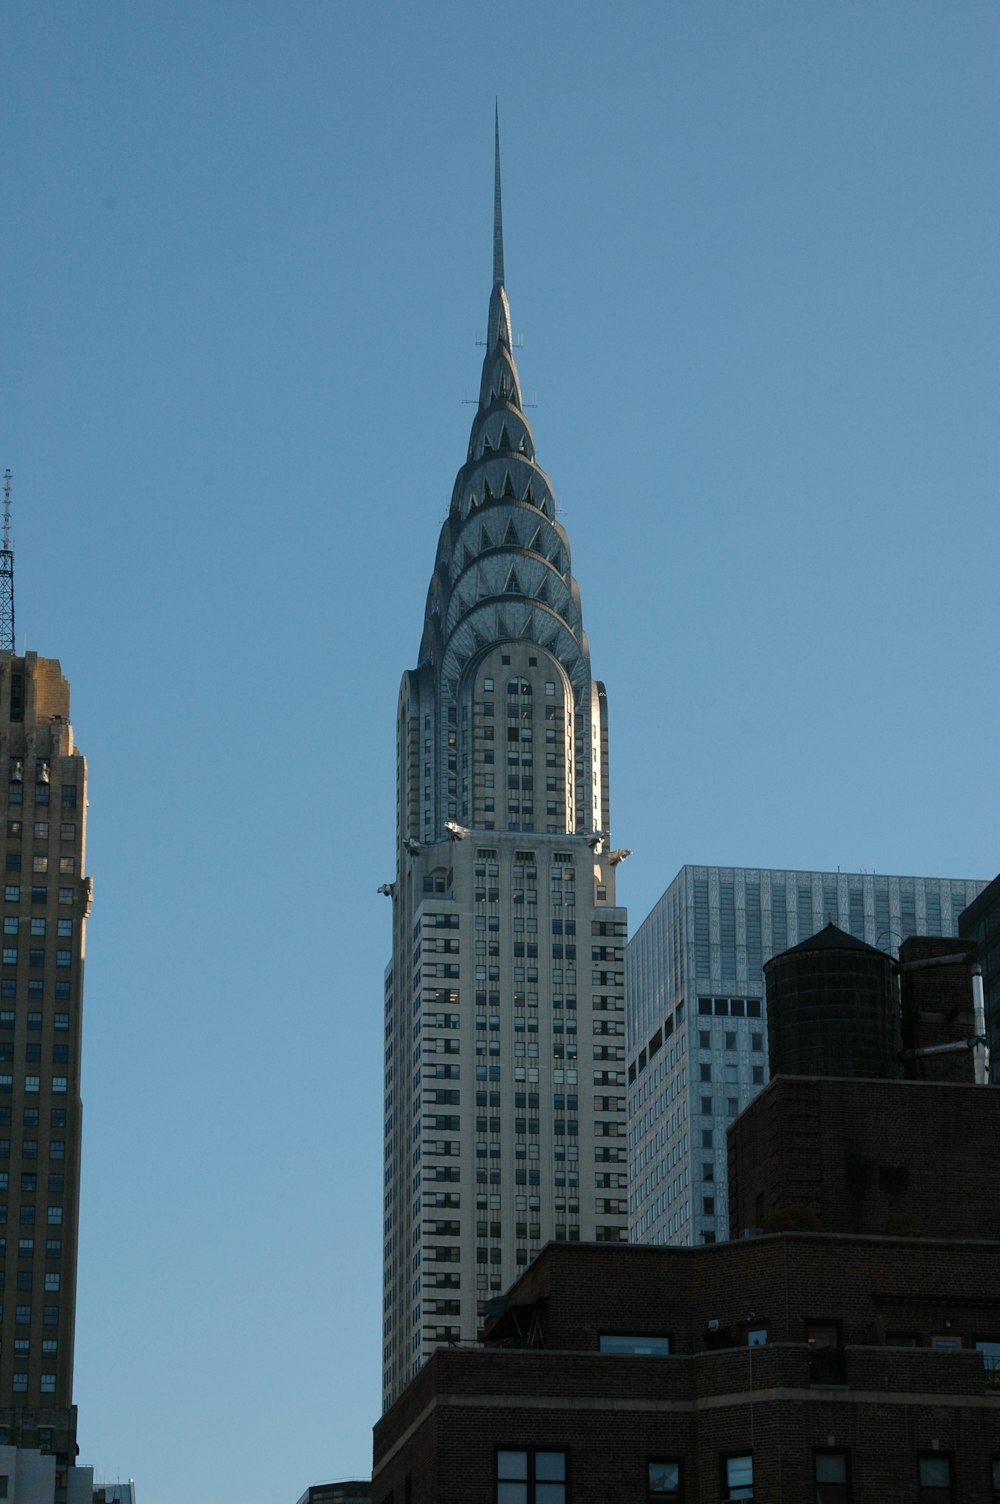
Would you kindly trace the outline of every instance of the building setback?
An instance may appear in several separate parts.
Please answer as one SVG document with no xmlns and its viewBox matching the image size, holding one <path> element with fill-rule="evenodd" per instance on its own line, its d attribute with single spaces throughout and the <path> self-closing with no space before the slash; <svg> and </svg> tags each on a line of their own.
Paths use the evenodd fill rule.
<svg viewBox="0 0 1000 1504">
<path fill-rule="evenodd" d="M 76 1416 L 72 1392 L 81 1137 L 80 1071 L 82 991 L 86 920 L 90 911 L 91 881 L 85 874 L 86 765 L 70 726 L 69 687 L 56 660 L 0 651 L 0 754 L 4 768 L 3 864 L 4 868 L 2 966 L 0 970 L 0 1203 L 3 1300 L 0 1328 L 0 1443 L 55 1454 L 57 1486 L 64 1487 L 76 1453 Z"/>
<path fill-rule="evenodd" d="M 631 1241 L 691 1245 L 729 1237 L 726 1128 L 769 1079 L 762 965 L 772 956 L 816 934 L 830 921 L 855 938 L 895 955 L 901 941 L 910 935 L 955 936 L 959 915 L 986 885 L 982 881 L 826 872 L 684 866 L 638 929 L 626 951 L 627 1047 L 629 1131 L 629 1225 Z"/>
<path fill-rule="evenodd" d="M 615 903 L 615 867 L 621 854 L 610 850 L 608 719 L 604 686 L 593 680 L 569 545 L 522 406 L 505 285 L 497 146 L 494 221 L 494 271 L 478 408 L 437 547 L 417 668 L 403 675 L 397 715 L 397 867 L 393 883 L 393 957 L 385 980 L 385 1082 L 383 1395 L 389 1405 L 437 1345 L 476 1339 L 487 1307 L 547 1240 L 624 1240 L 626 1223 L 623 960 L 627 916 Z"/>
</svg>

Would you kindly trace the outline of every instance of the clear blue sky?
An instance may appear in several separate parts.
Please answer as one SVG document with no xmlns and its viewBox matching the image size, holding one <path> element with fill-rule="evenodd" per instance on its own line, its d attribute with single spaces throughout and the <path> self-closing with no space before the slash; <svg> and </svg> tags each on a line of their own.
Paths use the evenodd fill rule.
<svg viewBox="0 0 1000 1504">
<path fill-rule="evenodd" d="M 635 848 L 621 883 L 635 925 L 685 861 L 991 877 L 998 871 L 997 764 L 999 9 L 993 0 L 754 3 L 319 3 L 315 0 L 6 0 L 3 17 L 0 465 L 14 469 L 19 645 L 60 658 L 73 686 L 74 724 L 91 766 L 90 867 L 97 888 L 88 954 L 83 1211 L 76 1385 L 82 1455 L 108 1477 L 135 1475 L 142 1504 L 173 1504 L 182 1490 L 247 1504 L 291 1504 L 310 1481 L 367 1472 L 379 1396 L 382 970 L 390 948 L 389 907 L 374 890 L 393 875 L 393 722 L 400 671 L 414 664 L 437 533 L 467 441 L 490 283 L 493 100 L 499 94 L 503 142 L 507 279 L 536 440 L 570 533 L 594 664 L 611 697 L 614 841 Z"/>
</svg>

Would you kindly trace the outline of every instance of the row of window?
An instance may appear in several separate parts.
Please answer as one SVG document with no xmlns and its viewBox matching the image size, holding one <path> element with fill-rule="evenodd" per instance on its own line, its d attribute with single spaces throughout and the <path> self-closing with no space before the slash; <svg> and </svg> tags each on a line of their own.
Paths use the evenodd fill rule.
<svg viewBox="0 0 1000 1504">
<path fill-rule="evenodd" d="M 22 779 L 15 777 L 10 780 L 8 787 L 8 803 L 12 805 L 21 805 L 25 802 L 24 797 L 25 784 Z M 66 809 L 75 809 L 77 805 L 77 787 L 64 785 L 61 791 L 61 806 Z M 37 805 L 50 805 L 50 784 L 42 782 L 34 784 L 34 800 Z"/>
<path fill-rule="evenodd" d="M 30 1338 L 16 1338 L 13 1343 L 14 1362 L 29 1360 L 31 1349 Z M 41 1350 L 43 1358 L 54 1359 L 58 1354 L 58 1338 L 48 1338 L 41 1341 Z"/>
<path fill-rule="evenodd" d="M 0 1008 L 0 1032 L 16 1028 L 16 1010 L 7 1008 Z M 40 1031 L 43 1027 L 43 1015 L 41 1011 L 29 1010 L 26 1015 L 26 1026 L 29 1031 Z M 53 1016 L 53 1028 L 58 1031 L 69 1030 L 69 1016 L 67 1012 L 57 1011 Z M 64 995 L 58 990 L 62 984 L 56 983 L 56 999 L 61 1000 Z M 37 995 L 30 990 L 33 984 L 29 983 L 29 1001 Z"/>
<path fill-rule="evenodd" d="M 698 997 L 698 1011 L 700 1015 L 705 1015 L 758 1018 L 762 1016 L 762 1003 L 760 998 L 739 999 Z"/>
<path fill-rule="evenodd" d="M 20 903 L 23 891 L 22 885 L 15 883 L 7 883 L 4 888 L 4 902 L 9 903 Z M 43 885 L 30 887 L 30 900 L 32 904 L 46 904 L 48 900 L 48 887 Z M 59 887 L 58 892 L 58 903 L 63 904 L 71 904 L 75 902 L 76 890 L 72 887 Z M 10 863 L 10 853 L 8 853 L 7 870 L 11 871 L 20 870 L 19 865 L 13 868 Z"/>
<path fill-rule="evenodd" d="M 34 1225 L 36 1218 L 36 1207 L 33 1202 L 19 1206 L 19 1224 L 24 1225 Z M 46 1221 L 50 1225 L 62 1225 L 64 1212 L 62 1205 L 48 1205 Z M 0 1201 L 0 1225 L 6 1225 L 8 1218 L 8 1207 L 6 1203 Z"/>
<path fill-rule="evenodd" d="M 17 819 L 7 821 L 7 836 L 9 841 L 21 840 L 24 832 L 24 822 Z M 33 822 L 31 827 L 32 835 L 35 840 L 48 840 L 50 832 L 50 824 L 48 820 Z M 76 822 L 60 822 L 60 839 L 66 841 L 76 840 Z"/>
<path fill-rule="evenodd" d="M 38 1094 L 41 1089 L 41 1078 L 36 1075 L 26 1075 L 23 1079 L 23 1089 L 26 1094 Z M 59 1075 L 51 1077 L 50 1086 L 53 1094 L 66 1094 L 68 1090 L 68 1077 Z M 0 1073 L 0 1094 L 10 1094 L 13 1089 L 13 1077 L 9 1074 Z"/>
<path fill-rule="evenodd" d="M 43 916 L 33 916 L 28 919 L 22 919 L 15 915 L 5 915 L 3 922 L 3 934 L 18 934 L 20 925 L 26 924 L 32 937 L 40 937 L 46 935 L 47 919 Z M 69 918 L 59 918 L 56 922 L 56 930 L 59 937 L 70 938 L 73 932 L 73 921 Z"/>
<path fill-rule="evenodd" d="M 69 1048 L 67 1044 L 56 1043 L 52 1045 L 52 1064 L 68 1064 L 69 1054 Z M 29 1042 L 24 1045 L 26 1063 L 40 1063 L 42 1046 L 39 1042 Z M 14 1045 L 9 1042 L 0 1042 L 0 1062 L 12 1062 L 14 1058 Z"/>
<path fill-rule="evenodd" d="M 19 947 L 15 945 L 3 945 L 2 950 L 2 965 L 10 967 L 17 967 L 19 958 Z M 38 947 L 30 947 L 28 951 L 28 965 L 33 968 L 40 968 L 44 966 L 46 958 L 44 948 Z M 55 953 L 55 963 L 58 968 L 69 968 L 72 964 L 72 952 L 68 949 L 57 949 Z"/>
<path fill-rule="evenodd" d="M 499 1448 L 496 1455 L 496 1504 L 570 1504 L 568 1451 L 548 1448 Z M 813 1486 L 809 1496 L 817 1504 L 849 1504 L 852 1498 L 850 1456 L 846 1450 L 816 1449 L 813 1454 Z M 917 1504 L 944 1504 L 957 1497 L 954 1488 L 955 1467 L 953 1457 L 943 1452 L 919 1453 L 915 1460 L 914 1477 Z M 685 1499 L 685 1471 L 683 1459 L 662 1457 L 645 1461 L 646 1496 L 650 1501 L 671 1500 L 678 1504 Z M 723 1504 L 754 1498 L 754 1454 L 746 1452 L 720 1457 L 720 1488 Z M 1000 1457 L 990 1461 L 990 1499 L 1000 1502 Z"/>
<path fill-rule="evenodd" d="M 38 1158 L 38 1139 L 23 1139 L 20 1144 L 19 1149 L 20 1157 L 26 1160 Z M 50 1160 L 64 1160 L 66 1156 L 65 1151 L 66 1147 L 64 1139 L 54 1139 L 49 1142 L 48 1156 Z M 0 1159 L 9 1159 L 11 1155 L 11 1142 L 9 1138 L 0 1138 Z"/>
<path fill-rule="evenodd" d="M 57 1259 L 62 1257 L 63 1245 L 61 1239 L 47 1239 L 45 1245 L 45 1258 L 50 1259 Z M 23 1238 L 18 1241 L 18 1257 L 33 1257 L 35 1252 L 35 1244 L 33 1238 Z M 0 1261 L 6 1255 L 7 1247 L 7 1241 L 4 1236 L 0 1241 Z M 0 1269 L 0 1288 L 3 1288 L 3 1271 Z"/>
<path fill-rule="evenodd" d="M 737 1085 L 739 1080 L 737 1064 L 733 1063 L 728 1063 L 724 1065 L 721 1079 L 717 1072 L 713 1075 L 713 1067 L 708 1063 L 702 1062 L 699 1066 L 699 1082 L 704 1083 L 710 1083 L 720 1079 L 726 1084 Z M 764 1065 L 756 1065 L 751 1067 L 751 1079 L 753 1084 L 762 1085 L 764 1081 Z"/>
<path fill-rule="evenodd" d="M 28 1393 L 28 1373 L 15 1371 L 12 1376 L 12 1392 L 17 1393 Z M 40 1394 L 53 1394 L 56 1390 L 56 1374 L 43 1372 L 40 1377 Z"/>
<path fill-rule="evenodd" d="M 568 906 L 574 906 L 576 902 L 575 889 L 571 887 L 565 889 L 553 887 L 550 896 L 551 903 L 558 907 L 564 903 Z M 511 895 L 513 903 L 518 905 L 524 903 L 530 906 L 538 905 L 538 890 L 530 887 L 525 889 L 516 888 Z M 479 904 L 500 902 L 500 888 L 482 886 L 474 889 L 474 898 Z"/>
<path fill-rule="evenodd" d="M 15 1327 L 30 1327 L 32 1323 L 32 1307 L 28 1305 L 14 1305 L 14 1321 Z M 42 1305 L 42 1327 L 59 1327 L 59 1305 Z M 59 1274 L 46 1274 L 45 1279 L 45 1289 L 59 1289 Z M 49 1280 L 57 1281 L 50 1286 Z"/>
<path fill-rule="evenodd" d="M 38 1176 L 36 1172 L 22 1172 L 20 1179 L 20 1188 L 22 1192 L 34 1192 L 37 1188 Z M 54 1193 L 64 1191 L 64 1176 L 61 1172 L 48 1175 L 47 1187 L 50 1192 Z M 0 1191 L 7 1192 L 9 1185 L 9 1172 L 0 1170 Z"/>
<path fill-rule="evenodd" d="M 37 874 L 49 873 L 50 868 L 50 860 L 47 855 L 35 854 L 31 859 L 31 870 Z M 22 856 L 20 852 L 8 851 L 6 855 L 5 868 L 8 873 L 20 872 L 22 868 Z M 72 856 L 60 856 L 58 860 L 58 871 L 65 875 L 74 875 L 76 871 L 76 858 Z M 53 862 L 52 870 L 56 870 Z"/>
<path fill-rule="evenodd" d="M 16 1287 L 18 1291 L 31 1291 L 33 1283 L 33 1271 L 27 1270 L 17 1270 Z M 44 1288 L 46 1292 L 56 1292 L 60 1291 L 61 1275 L 57 1272 L 45 1272 L 44 1277 Z M 17 1305 L 15 1309 L 15 1322 L 20 1325 L 31 1323 L 31 1305 Z M 51 1325 L 58 1322 L 58 1306 L 43 1306 L 43 1324 Z M 2 1321 L 4 1310 L 3 1304 L 0 1302 L 0 1321 Z"/>
<path fill-rule="evenodd" d="M 24 1106 L 22 1122 L 25 1128 L 37 1128 L 40 1121 L 39 1108 L 31 1106 Z M 67 1120 L 67 1112 L 65 1107 L 52 1107 L 50 1111 L 50 1127 L 57 1129 L 65 1128 Z M 10 1106 L 0 1106 L 0 1126 L 9 1127 L 12 1123 L 12 1110 Z"/>
</svg>

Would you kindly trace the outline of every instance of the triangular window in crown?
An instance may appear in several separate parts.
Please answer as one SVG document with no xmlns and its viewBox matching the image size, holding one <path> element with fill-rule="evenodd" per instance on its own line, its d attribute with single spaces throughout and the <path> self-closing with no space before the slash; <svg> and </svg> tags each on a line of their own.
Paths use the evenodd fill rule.
<svg viewBox="0 0 1000 1504">
<path fill-rule="evenodd" d="M 539 601 L 547 604 L 549 600 L 549 595 L 546 581 L 543 577 L 535 593 L 535 598 Z"/>
<path fill-rule="evenodd" d="M 481 524 L 479 548 L 481 552 L 494 547 L 494 541 L 488 529 L 485 524 Z"/>
<path fill-rule="evenodd" d="M 508 432 L 506 424 L 504 424 L 501 429 L 497 447 L 501 451 L 510 450 L 510 444 Z"/>
<path fill-rule="evenodd" d="M 524 496 L 522 499 L 530 504 L 534 504 L 535 499 L 534 494 L 534 490 L 532 482 L 529 480 Z"/>
<path fill-rule="evenodd" d="M 515 568 L 511 566 L 504 588 L 504 594 L 514 594 L 519 595 L 523 593 L 518 578 Z"/>
<path fill-rule="evenodd" d="M 484 483 L 483 500 L 484 504 L 489 501 L 493 500 L 493 493 L 489 483 L 488 479 L 484 479 Z"/>
<path fill-rule="evenodd" d="M 492 452 L 493 446 L 487 434 L 483 434 L 482 451 L 483 453 Z"/>
<path fill-rule="evenodd" d="M 516 547 L 520 547 L 520 541 L 512 519 L 509 519 L 503 538 L 503 545 L 507 547 L 511 546 Z"/>
<path fill-rule="evenodd" d="M 509 471 L 505 472 L 504 483 L 502 493 L 503 498 L 516 499 Z"/>
<path fill-rule="evenodd" d="M 472 564 L 475 558 L 474 554 L 467 543 L 464 545 L 463 560 L 463 568 L 465 568 Z"/>
<path fill-rule="evenodd" d="M 534 641 L 533 620 L 533 614 L 529 611 L 526 615 L 524 624 L 519 635 L 523 638 Z"/>
<path fill-rule="evenodd" d="M 528 547 L 529 551 L 537 552 L 541 552 L 541 528 L 536 528 L 529 542 Z"/>
</svg>

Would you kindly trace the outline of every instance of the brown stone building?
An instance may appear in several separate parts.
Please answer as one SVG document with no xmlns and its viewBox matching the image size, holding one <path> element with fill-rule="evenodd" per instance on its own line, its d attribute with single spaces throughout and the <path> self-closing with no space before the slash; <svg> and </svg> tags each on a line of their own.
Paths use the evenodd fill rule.
<svg viewBox="0 0 1000 1504">
<path fill-rule="evenodd" d="M 2 652 L 0 656 L 0 758 L 3 768 L 3 940 L 0 970 L 0 1222 L 0 1264 L 3 1286 L 0 1332 L 0 1442 L 56 1454 L 57 1478 L 76 1455 L 76 1418 L 72 1389 L 81 1127 L 80 1080 L 81 1009 L 85 927 L 90 905 L 90 882 L 85 873 L 86 763 L 75 744 L 69 717 L 69 687 L 56 660 Z"/>
<path fill-rule="evenodd" d="M 550 1244 L 512 1289 L 489 1334 L 495 1346 L 437 1351 L 376 1428 L 373 1500 L 382 1504 L 582 1504 L 665 1499 L 712 1504 L 733 1499 L 909 1504 L 921 1499 L 986 1504 L 1000 1497 L 1000 1397 L 992 1364 L 1000 1350 L 1000 1246 L 990 1243 L 857 1237 L 796 1232 L 690 1249 Z"/>
<path fill-rule="evenodd" d="M 1000 1139 L 1000 1091 L 967 1084 L 889 1080 L 873 1081 L 781 1076 L 774 1078 L 731 1126 L 728 1138 L 730 1224 L 733 1238 L 780 1225 L 810 1225 L 826 1231 L 870 1234 L 907 1233 L 937 1237 L 983 1237 L 1000 1240 L 1000 1163 L 988 1148 Z M 969 1054 L 936 1058 L 970 1061 Z"/>
<path fill-rule="evenodd" d="M 855 1077 L 777 1076 L 730 1126 L 728 1154 L 732 1242 L 688 1248 L 549 1244 L 497 1306 L 484 1347 L 438 1350 L 375 1429 L 374 1504 L 591 1504 L 664 1499 L 696 1504 L 749 1499 L 776 1504 L 1000 1504 L 1000 1174 L 988 1155 L 1000 1127 L 1000 1094 L 974 1083 L 971 1049 L 920 1058 L 939 1079 L 903 1080 L 895 974 L 891 958 L 831 927 L 768 964 L 768 1011 L 783 1030 L 775 1056 L 828 1068 L 831 1061 Z M 948 942 L 933 940 L 907 954 L 922 965 L 905 974 L 906 1021 L 912 1050 L 963 1039 L 969 1028 L 970 961 L 925 966 Z"/>
</svg>

